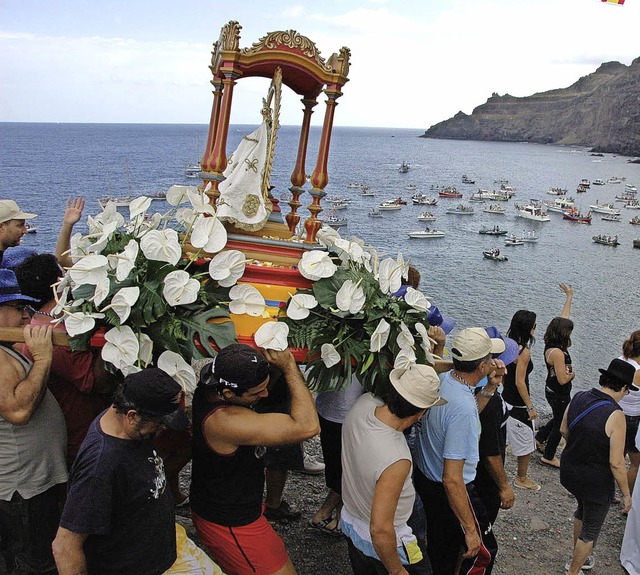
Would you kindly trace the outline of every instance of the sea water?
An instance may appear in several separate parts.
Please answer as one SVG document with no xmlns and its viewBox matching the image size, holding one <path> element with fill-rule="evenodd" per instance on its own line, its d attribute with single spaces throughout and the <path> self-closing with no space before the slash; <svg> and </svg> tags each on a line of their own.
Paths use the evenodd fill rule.
<svg viewBox="0 0 640 575">
<path fill-rule="evenodd" d="M 393 257 L 400 250 L 422 273 L 421 289 L 444 313 L 457 321 L 456 328 L 494 325 L 505 334 L 514 311 L 525 308 L 538 313 L 537 341 L 533 348 L 532 396 L 544 407 L 543 333 L 549 321 L 561 311 L 565 298 L 557 284 L 567 282 L 576 288 L 571 316 L 575 323 L 571 352 L 576 373 L 575 388 L 584 389 L 598 384 L 598 369 L 620 354 L 622 341 L 640 326 L 639 309 L 640 250 L 632 248 L 632 240 L 640 237 L 640 227 L 628 223 L 640 210 L 622 209 L 622 223 L 604 221 L 594 213 L 592 226 L 563 221 L 560 213 L 550 213 L 551 222 L 542 223 L 516 218 L 514 203 L 525 204 L 532 198 L 549 201 L 556 198 L 546 193 L 551 186 L 565 188 L 585 213 L 591 204 L 612 202 L 628 183 L 640 186 L 640 165 L 627 163 L 628 158 L 613 155 L 593 156 L 584 148 L 507 143 L 421 139 L 419 130 L 335 127 L 329 159 L 328 197 L 345 196 L 353 199 L 348 209 L 337 213 L 348 220 L 348 227 L 340 229 L 343 236 L 357 236 Z M 43 251 L 53 251 L 67 198 L 83 195 L 87 201 L 86 214 L 97 214 L 99 197 L 149 194 L 166 191 L 171 185 L 199 183 L 184 177 L 184 167 L 201 158 L 207 134 L 207 125 L 52 124 L 0 123 L 0 197 L 17 199 L 23 209 L 37 213 L 37 233 L 26 235 L 22 243 Z M 507 209 L 505 216 L 482 213 L 483 204 L 472 204 L 477 212 L 471 216 L 446 215 L 445 209 L 461 200 L 439 198 L 437 206 L 412 206 L 411 195 L 419 191 L 437 197 L 431 186 L 455 185 L 464 195 L 463 202 L 479 188 L 497 189 L 502 178 L 518 191 L 508 203 L 499 203 Z M 297 150 L 300 128 L 285 125 L 278 132 L 276 159 L 271 180 L 275 198 L 287 195 Z M 500 227 L 518 235 L 533 229 L 541 236 L 537 243 L 505 248 L 504 239 L 477 233 L 483 225 Z M 407 233 L 425 227 L 416 217 L 426 209 L 438 217 L 427 225 L 446 232 L 443 239 L 410 240 Z M 367 213 L 383 200 L 403 196 L 409 203 L 399 211 L 383 212 L 383 218 L 370 218 Z M 585 194 L 574 193 L 581 178 L 607 180 L 614 176 L 627 179 L 622 183 L 594 186 Z M 305 170 L 310 174 L 315 167 L 320 130 L 313 127 Z M 233 125 L 229 131 L 228 154 L 255 126 Z M 593 234 L 618 234 L 621 245 L 615 248 L 592 243 Z M 498 246 L 510 260 L 500 263 L 484 259 L 481 251 Z M 349 182 L 367 183 L 377 195 L 363 198 L 358 188 L 347 188 Z M 169 207 L 163 202 L 153 202 L 152 209 L 160 211 Z M 397 170 L 403 160 L 411 165 L 404 175 Z M 462 185 L 462 174 L 475 181 L 475 185 Z M 302 194 L 303 207 L 311 204 L 311 195 Z M 415 183 L 416 191 L 405 188 Z"/>
</svg>

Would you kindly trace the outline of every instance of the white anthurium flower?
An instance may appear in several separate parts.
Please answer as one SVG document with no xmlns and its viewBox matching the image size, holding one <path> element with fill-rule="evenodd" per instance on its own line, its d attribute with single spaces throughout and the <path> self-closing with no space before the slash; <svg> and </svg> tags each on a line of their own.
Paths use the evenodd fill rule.
<svg viewBox="0 0 640 575">
<path fill-rule="evenodd" d="M 335 241 L 341 239 L 339 232 L 333 228 L 329 227 L 323 227 L 317 232 L 316 237 L 317 241 L 327 249 L 334 247 Z"/>
<path fill-rule="evenodd" d="M 64 320 L 66 330 L 69 336 L 73 337 L 87 332 L 94 328 L 95 324 L 95 319 L 100 319 L 104 318 L 104 314 L 100 313 L 96 313 L 86 314 L 78 312 L 68 312 L 67 310 Z"/>
<path fill-rule="evenodd" d="M 396 263 L 400 269 L 401 277 L 406 279 L 408 278 L 408 274 L 410 262 L 409 260 L 405 261 L 402 253 L 398 251 Z"/>
<path fill-rule="evenodd" d="M 316 307 L 318 303 L 314 296 L 309 294 L 294 294 L 290 300 L 287 309 L 287 317 L 294 320 L 299 320 L 304 319 L 309 316 L 310 310 Z"/>
<path fill-rule="evenodd" d="M 135 365 L 123 365 L 120 369 L 120 370 L 125 378 L 129 375 L 142 371 L 142 368 L 139 367 Z"/>
<path fill-rule="evenodd" d="M 94 304 L 97 307 L 101 305 L 108 295 L 110 290 L 110 281 L 108 275 L 103 278 L 99 280 L 95 287 L 94 295 L 90 299 Z"/>
<path fill-rule="evenodd" d="M 410 347 L 402 348 L 396 356 L 394 363 L 394 368 L 406 369 L 415 364 L 417 359 L 414 350 Z"/>
<path fill-rule="evenodd" d="M 100 234 L 102 230 L 103 224 L 96 216 L 95 218 L 89 214 L 87 217 L 87 224 L 88 230 L 90 235 Z M 113 202 L 109 202 L 109 206 Z"/>
<path fill-rule="evenodd" d="M 56 300 L 56 306 L 51 310 L 51 314 L 55 316 L 59 315 L 63 310 L 67 303 L 69 293 L 71 288 L 68 284 L 62 287 L 63 283 L 68 276 L 65 276 L 61 282 L 59 282 L 57 287 L 54 292 L 54 296 Z M 62 288 L 62 291 L 59 290 Z"/>
<path fill-rule="evenodd" d="M 157 362 L 157 367 L 162 370 L 179 383 L 185 392 L 192 394 L 196 388 L 196 375 L 192 367 L 177 353 L 167 350 L 160 355 Z"/>
<path fill-rule="evenodd" d="M 318 250 L 314 250 L 305 252 L 300 260 L 298 267 L 301 274 L 304 277 L 313 281 L 323 278 L 332 277 L 338 269 L 331 259 L 328 253 Z"/>
<path fill-rule="evenodd" d="M 227 242 L 227 233 L 222 223 L 215 217 L 207 217 L 200 215 L 193 226 L 191 234 L 191 243 L 195 248 L 202 249 L 208 253 L 216 253 L 222 250 Z"/>
<path fill-rule="evenodd" d="M 113 201 L 109 201 L 101 213 L 93 218 L 94 224 L 101 227 L 112 221 L 116 222 L 118 227 L 124 226 L 124 217 L 117 209 L 117 207 Z M 91 225 L 89 225 L 89 229 L 91 230 Z M 95 233 L 93 230 L 91 233 Z M 89 217 L 88 222 L 89 224 Z"/>
<path fill-rule="evenodd" d="M 204 192 L 192 191 L 188 190 L 187 193 L 188 198 L 192 206 L 194 211 L 201 214 L 206 214 L 215 215 L 215 211 L 212 205 L 211 205 L 209 197 Z"/>
<path fill-rule="evenodd" d="M 405 294 L 404 299 L 406 303 L 416 310 L 421 312 L 425 312 L 429 309 L 431 305 L 424 294 L 418 290 L 415 289 L 409 286 Z"/>
<path fill-rule="evenodd" d="M 414 338 L 409 329 L 403 321 L 400 325 L 400 330 L 397 336 L 396 341 L 397 345 L 402 349 L 408 347 L 413 347 L 415 343 Z"/>
<path fill-rule="evenodd" d="M 427 329 L 423 324 L 418 322 L 414 326 L 417 332 L 422 339 L 422 341 L 420 345 L 424 352 L 426 361 L 431 365 L 434 365 L 436 356 L 431 353 L 431 342 L 436 343 L 435 341 L 431 339 L 428 335 Z"/>
<path fill-rule="evenodd" d="M 402 284 L 401 268 L 398 265 L 392 258 L 387 258 L 379 264 L 378 276 L 377 278 L 382 292 L 386 294 L 394 293 L 399 290 Z"/>
<path fill-rule="evenodd" d="M 70 244 L 70 248 L 69 252 L 73 262 L 75 263 L 82 257 L 88 255 L 91 247 L 92 243 L 89 237 L 83 235 L 78 232 L 71 237 Z"/>
<path fill-rule="evenodd" d="M 141 238 L 140 246 L 146 258 L 155 261 L 161 261 L 176 265 L 182 255 L 182 251 L 177 232 L 169 228 L 162 230 L 151 230 Z"/>
<path fill-rule="evenodd" d="M 107 271 L 108 261 L 107 257 L 99 254 L 92 254 L 82 258 L 73 265 L 68 271 L 69 275 L 76 285 L 80 286 L 85 284 L 94 285 L 107 276 Z"/>
<path fill-rule="evenodd" d="M 330 368 L 335 365 L 339 363 L 342 359 L 339 353 L 336 349 L 334 345 L 329 343 L 326 343 L 321 346 L 321 358 L 327 368 Z"/>
<path fill-rule="evenodd" d="M 175 214 L 175 219 L 182 225 L 187 228 L 194 222 L 198 215 L 194 210 L 190 208 L 185 207 L 177 210 Z"/>
<path fill-rule="evenodd" d="M 238 284 L 231 288 L 229 295 L 231 300 L 229 303 L 229 311 L 237 315 L 246 314 L 253 316 L 261 316 L 267 306 L 262 295 L 254 286 L 247 284 Z"/>
<path fill-rule="evenodd" d="M 180 305 L 186 305 L 196 301 L 201 286 L 198 280 L 192 277 L 187 271 L 181 270 L 177 270 L 167 274 L 164 280 L 163 295 L 168 304 L 173 307 Z"/>
<path fill-rule="evenodd" d="M 366 302 L 366 298 L 364 292 L 360 286 L 361 280 L 355 283 L 351 280 L 346 280 L 336 294 L 336 305 L 341 311 L 356 314 L 360 312 Z"/>
<path fill-rule="evenodd" d="M 370 352 L 380 352 L 381 350 L 386 344 L 388 340 L 390 332 L 390 325 L 385 319 L 381 319 L 378 325 L 373 333 L 371 337 L 370 346 Z"/>
<path fill-rule="evenodd" d="M 105 247 L 107 243 L 111 238 L 117 228 L 117 222 L 111 221 L 102 227 L 101 233 L 97 234 L 98 238 L 89 248 L 89 252 L 96 253 L 100 253 Z"/>
<path fill-rule="evenodd" d="M 159 227 L 162 220 L 162 215 L 158 213 L 154 213 L 149 217 L 145 217 L 140 223 L 137 227 L 137 231 L 135 226 L 129 226 L 132 227 L 131 231 L 136 231 L 136 237 L 140 238 L 150 231 L 155 230 Z"/>
<path fill-rule="evenodd" d="M 151 198 L 144 196 L 140 196 L 132 201 L 129 205 L 129 209 L 130 219 L 132 220 L 138 216 L 146 213 L 149 208 L 151 204 Z"/>
<path fill-rule="evenodd" d="M 364 260 L 365 253 L 362 247 L 359 243 L 340 238 L 334 242 L 334 247 L 342 261 L 352 261 L 361 264 Z"/>
<path fill-rule="evenodd" d="M 149 336 L 144 333 L 139 333 L 139 358 L 145 367 L 149 365 L 152 361 L 153 357 L 153 342 Z"/>
<path fill-rule="evenodd" d="M 115 256 L 117 258 L 116 267 L 116 279 L 121 282 L 127 278 L 134 267 L 139 251 L 139 243 L 132 238 L 125 247 L 123 251 Z"/>
<path fill-rule="evenodd" d="M 184 202 L 188 201 L 188 192 L 197 194 L 198 192 L 197 187 L 193 186 L 177 185 L 173 185 L 167 190 L 165 199 L 170 205 L 174 206 L 178 206 Z"/>
<path fill-rule="evenodd" d="M 117 368 L 121 369 L 126 366 L 130 366 L 135 364 L 138 358 L 139 350 L 139 343 L 135 334 L 130 326 L 124 325 L 125 326 L 115 327 L 106 332 L 104 336 L 106 341 L 105 345 L 102 349 L 101 356 L 103 360 L 112 364 Z"/>
<path fill-rule="evenodd" d="M 263 324 L 254 334 L 254 340 L 257 345 L 265 349 L 270 349 L 278 351 L 285 351 L 288 347 L 288 341 L 289 327 L 287 324 L 280 322 L 270 321 Z"/>
<path fill-rule="evenodd" d="M 429 340 L 429 335 L 428 337 L 427 329 L 423 323 L 417 322 L 414 326 L 415 329 L 419 336 L 425 341 Z"/>
<path fill-rule="evenodd" d="M 221 287 L 232 287 L 241 278 L 245 271 L 246 263 L 246 256 L 241 252 L 237 250 L 229 250 L 218 253 L 209 263 L 209 273 L 210 277 L 218 282 Z"/>
<path fill-rule="evenodd" d="M 122 288 L 112 297 L 111 302 L 108 306 L 101 310 L 103 312 L 111 308 L 118 316 L 121 323 L 124 323 L 129 316 L 131 311 L 131 307 L 135 304 L 139 297 L 140 291 L 139 286 Z"/>
</svg>

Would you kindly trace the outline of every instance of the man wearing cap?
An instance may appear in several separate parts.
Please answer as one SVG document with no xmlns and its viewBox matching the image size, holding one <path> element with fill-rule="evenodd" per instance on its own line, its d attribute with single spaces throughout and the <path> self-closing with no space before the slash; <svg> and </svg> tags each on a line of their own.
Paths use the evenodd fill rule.
<svg viewBox="0 0 640 575">
<path fill-rule="evenodd" d="M 290 351 L 264 350 L 264 355 L 247 345 L 233 344 L 220 350 L 213 362 L 204 367 L 193 400 L 193 461 L 190 497 L 193 521 L 201 539 L 224 571 L 235 574 L 292 575 L 296 573 L 282 540 L 275 532 L 263 514 L 264 466 L 263 458 L 266 447 L 300 442 L 319 433 L 318 416 L 310 393 Z M 290 413 L 256 413 L 252 407 L 268 394 L 270 362 L 282 372 L 289 390 Z"/>
<path fill-rule="evenodd" d="M 440 382 L 434 369 L 425 365 L 413 365 L 406 369 L 393 369 L 390 374 L 391 387 L 384 402 L 368 393 L 360 397 L 345 419 L 342 431 L 342 496 L 344 505 L 341 514 L 341 529 L 348 538 L 349 557 L 354 575 L 363 575 L 391 573 L 401 575 L 429 575 L 431 571 L 428 557 L 421 550 L 417 539 L 407 523 L 413 509 L 415 491 L 411 478 L 412 464 L 411 455 L 403 431 L 419 420 L 429 409 L 447 403 L 439 394 Z"/>
<path fill-rule="evenodd" d="M 56 573 L 51 547 L 59 519 L 59 497 L 67 479 L 67 471 L 65 462 L 66 430 L 61 410 L 46 386 L 52 359 L 51 326 L 32 327 L 26 324 L 23 331 L 24 341 L 34 361 L 29 360 L 8 345 L 0 344 L 0 534 L 2 541 L 4 563 L 10 574 L 15 567 L 19 573 Z M 27 305 L 38 300 L 21 294 L 13 270 L 0 269 L 0 327 L 15 328 L 28 323 Z M 0 558 L 0 571 L 4 564 Z"/>
<path fill-rule="evenodd" d="M 4 252 L 7 248 L 19 245 L 22 238 L 27 232 L 26 220 L 35 218 L 36 214 L 23 212 L 15 201 L 11 200 L 0 200 L 0 265 L 2 262 Z"/>
<path fill-rule="evenodd" d="M 176 561 L 175 517 L 171 492 L 168 487 L 162 460 L 154 448 L 152 440 L 163 428 L 184 429 L 189 422 L 180 405 L 183 392 L 181 386 L 159 368 L 148 368 L 127 376 L 117 390 L 111 406 L 92 423 L 71 471 L 69 491 L 53 548 L 59 575 L 99 575 L 131 573 L 138 575 L 161 575 Z"/>
<path fill-rule="evenodd" d="M 427 550 L 435 575 L 449 575 L 459 573 L 490 573 L 497 550 L 497 544 L 483 505 L 473 486 L 479 457 L 479 444 L 480 426 L 478 406 L 484 407 L 489 397 L 478 396 L 477 404 L 474 388 L 486 375 L 493 388 L 502 377 L 496 369 L 505 367 L 501 361 L 492 359 L 492 355 L 504 352 L 506 347 L 502 339 L 490 338 L 483 328 L 468 328 L 461 331 L 454 339 L 451 351 L 454 368 L 441 376 L 441 393 L 448 403 L 440 409 L 428 411 L 420 423 L 417 436 L 417 447 L 414 454 L 416 467 L 414 478 L 416 489 L 423 502 L 427 519 Z"/>
</svg>

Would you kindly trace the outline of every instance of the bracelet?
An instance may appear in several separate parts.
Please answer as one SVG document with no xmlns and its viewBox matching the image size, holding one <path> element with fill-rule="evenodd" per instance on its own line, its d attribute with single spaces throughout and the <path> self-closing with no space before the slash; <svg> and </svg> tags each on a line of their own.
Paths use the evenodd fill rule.
<svg viewBox="0 0 640 575">
<path fill-rule="evenodd" d="M 530 406 L 532 407 L 527 407 L 526 410 L 528 413 L 532 413 L 531 412 L 536 410 L 535 406 Z"/>
<path fill-rule="evenodd" d="M 485 389 L 483 387 L 480 391 L 480 395 L 481 395 L 486 398 L 491 398 L 494 396 L 495 392 L 495 391 L 492 393 L 487 393 Z"/>
</svg>

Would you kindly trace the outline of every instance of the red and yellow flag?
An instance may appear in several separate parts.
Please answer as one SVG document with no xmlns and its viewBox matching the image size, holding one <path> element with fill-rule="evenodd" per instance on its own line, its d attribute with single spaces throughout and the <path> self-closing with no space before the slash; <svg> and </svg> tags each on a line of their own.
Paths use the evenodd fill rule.
<svg viewBox="0 0 640 575">
<path fill-rule="evenodd" d="M 624 4 L 625 0 L 600 0 L 603 2 L 607 3 L 611 3 L 615 4 L 622 5 Z"/>
</svg>

